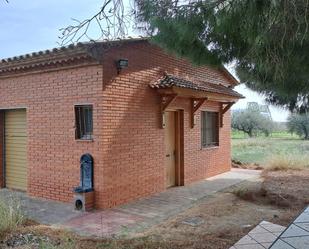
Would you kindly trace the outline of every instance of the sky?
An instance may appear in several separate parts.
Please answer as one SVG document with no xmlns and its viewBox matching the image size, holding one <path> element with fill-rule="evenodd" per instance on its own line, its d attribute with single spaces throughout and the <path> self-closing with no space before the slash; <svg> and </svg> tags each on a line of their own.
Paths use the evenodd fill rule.
<svg viewBox="0 0 309 249">
<path fill-rule="evenodd" d="M 58 42 L 60 41 L 58 38 L 61 33 L 59 29 L 67 26 L 73 23 L 72 18 L 82 20 L 90 16 L 98 11 L 102 2 L 101 0 L 48 0 L 33 0 L 29 1 L 21 0 L 9 0 L 9 5 L 4 0 L 0 0 L 0 58 L 5 58 L 42 50 L 53 48 L 59 46 Z M 246 107 L 247 102 L 257 102 L 261 104 L 265 104 L 264 97 L 252 91 L 242 84 L 234 88 L 247 98 L 234 105 L 232 109 L 241 109 Z M 270 105 L 271 114 L 274 120 L 281 122 L 285 121 L 288 115 L 287 111 Z"/>
<path fill-rule="evenodd" d="M 246 108 L 247 102 L 256 102 L 260 104 L 267 104 L 264 97 L 256 92 L 251 90 L 244 85 L 245 84 L 240 84 L 234 88 L 236 91 L 240 93 L 246 97 L 246 99 L 242 99 L 237 102 L 232 108 L 233 110 L 238 109 L 242 109 Z M 286 121 L 289 114 L 289 111 L 283 109 L 272 105 L 269 105 L 270 110 L 272 117 L 273 120 L 277 122 L 284 122 Z"/>
</svg>

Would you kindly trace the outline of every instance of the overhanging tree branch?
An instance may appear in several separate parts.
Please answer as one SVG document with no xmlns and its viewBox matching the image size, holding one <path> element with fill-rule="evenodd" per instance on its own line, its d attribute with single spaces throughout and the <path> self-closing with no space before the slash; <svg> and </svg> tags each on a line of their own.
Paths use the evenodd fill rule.
<svg viewBox="0 0 309 249">
<path fill-rule="evenodd" d="M 72 17 L 73 24 L 67 27 L 60 29 L 61 34 L 59 37 L 61 46 L 73 42 L 77 42 L 84 38 L 91 40 L 93 40 L 89 34 L 89 30 L 92 25 L 96 26 L 100 33 L 100 36 L 96 39 L 115 39 L 124 37 L 128 35 L 130 30 L 134 28 L 142 30 L 149 34 L 148 31 L 149 25 L 146 24 L 147 20 L 143 18 L 142 8 L 144 10 L 146 4 L 153 1 L 145 0 L 128 0 L 128 6 L 125 5 L 123 0 L 104 0 L 102 6 L 99 11 L 89 18 L 81 20 Z M 171 14 L 186 10 L 191 10 L 204 3 L 206 1 L 200 0 L 192 0 L 184 1 L 174 0 L 166 1 L 158 0 L 159 5 L 165 2 L 164 6 L 169 8 Z M 213 0 L 209 1 L 208 8 L 224 8 L 231 0 Z M 143 26 L 137 27 L 133 25 L 138 23 Z"/>
<path fill-rule="evenodd" d="M 74 42 L 77 42 L 84 38 L 91 40 L 94 40 L 89 36 L 90 29 L 94 24 L 94 28 L 98 30 L 100 34 L 96 39 L 114 39 L 119 37 L 123 37 L 127 35 L 132 21 L 133 13 L 131 7 L 128 6 L 129 9 L 127 9 L 122 0 L 105 0 L 100 10 L 91 17 L 81 21 L 77 19 L 71 19 L 76 23 L 65 28 L 60 29 L 61 33 L 59 37 L 61 45 L 63 45 Z"/>
<path fill-rule="evenodd" d="M 250 88 L 264 94 L 269 102 L 294 110 L 300 111 L 309 110 L 309 70 L 308 66 L 309 56 L 309 0 L 161 0 L 130 0 L 130 6 L 126 6 L 122 0 L 104 0 L 101 9 L 91 17 L 82 21 L 73 18 L 74 24 L 61 30 L 60 40 L 62 45 L 72 42 L 76 42 L 84 38 L 91 39 L 90 34 L 94 24 L 100 39 L 111 39 L 122 38 L 128 35 L 134 25 L 145 34 L 152 36 L 154 42 L 166 49 L 190 60 L 197 64 L 205 64 L 215 66 L 233 62 L 236 66 L 237 76 Z"/>
</svg>

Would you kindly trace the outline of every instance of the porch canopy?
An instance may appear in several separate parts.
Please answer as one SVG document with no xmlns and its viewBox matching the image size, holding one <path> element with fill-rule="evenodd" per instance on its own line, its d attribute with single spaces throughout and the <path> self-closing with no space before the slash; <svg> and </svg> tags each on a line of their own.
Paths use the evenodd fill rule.
<svg viewBox="0 0 309 249">
<path fill-rule="evenodd" d="M 174 100 L 178 97 L 182 97 L 189 98 L 191 103 L 191 123 L 192 129 L 194 126 L 194 115 L 197 111 L 202 105 L 206 101 L 214 101 L 220 103 L 219 117 L 220 115 L 220 126 L 223 127 L 223 116 L 231 107 L 235 102 L 244 97 L 244 96 L 235 91 L 231 87 L 213 83 L 192 81 L 188 79 L 181 78 L 177 76 L 171 75 L 166 74 L 155 82 L 150 83 L 150 87 L 157 90 L 157 91 L 161 96 L 161 112 L 163 113 Z"/>
</svg>

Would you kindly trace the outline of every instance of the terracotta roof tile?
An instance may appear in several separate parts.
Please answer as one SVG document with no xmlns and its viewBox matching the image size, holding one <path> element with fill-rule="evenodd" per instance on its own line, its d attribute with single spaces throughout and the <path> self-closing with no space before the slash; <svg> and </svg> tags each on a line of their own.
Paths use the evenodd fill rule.
<svg viewBox="0 0 309 249">
<path fill-rule="evenodd" d="M 9 74 L 14 74 L 21 71 L 22 72 L 33 70 L 36 68 L 39 68 L 39 70 L 44 67 L 55 67 L 65 65 L 69 65 L 76 64 L 81 62 L 89 63 L 87 62 L 95 63 L 99 63 L 102 61 L 104 52 L 111 47 L 120 46 L 123 44 L 125 44 L 150 41 L 148 37 L 140 37 L 134 38 L 130 37 L 125 39 L 109 40 L 95 41 L 73 44 L 68 46 L 64 46 L 59 48 L 55 48 L 43 51 L 36 52 L 4 59 L 0 59 L 0 77 Z M 237 80 L 223 67 L 222 68 L 223 72 L 232 79 L 233 83 L 238 84 Z M 212 83 L 209 88 L 214 88 Z M 191 85 L 194 89 L 195 86 Z M 216 90 L 220 92 L 220 89 Z"/>
<path fill-rule="evenodd" d="M 154 82 L 150 83 L 150 87 L 153 88 L 170 88 L 174 86 L 177 87 L 191 89 L 199 91 L 203 91 L 213 93 L 217 93 L 235 97 L 240 98 L 244 98 L 244 96 L 240 94 L 231 88 L 220 84 L 216 84 L 205 82 L 193 82 L 193 81 L 181 78 L 171 75 L 166 75 Z"/>
<path fill-rule="evenodd" d="M 146 41 L 148 38 L 130 38 L 128 39 L 122 39 L 110 41 L 108 40 L 101 41 L 72 44 L 68 46 L 64 46 L 59 48 L 55 48 L 43 51 L 40 51 L 19 56 L 16 56 L 4 59 L 0 59 L 0 75 L 6 73 L 13 72 L 21 70 L 25 70 L 32 69 L 37 67 L 41 67 L 54 65 L 59 64 L 69 64 L 73 63 L 77 61 L 86 60 L 96 62 L 102 61 L 103 51 L 108 48 L 126 43 L 142 41 Z"/>
</svg>

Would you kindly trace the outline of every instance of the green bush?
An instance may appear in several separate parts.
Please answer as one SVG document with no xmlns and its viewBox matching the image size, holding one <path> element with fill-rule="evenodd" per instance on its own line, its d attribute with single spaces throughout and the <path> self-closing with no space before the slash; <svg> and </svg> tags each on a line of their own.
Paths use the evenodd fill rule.
<svg viewBox="0 0 309 249">
<path fill-rule="evenodd" d="M 19 200 L 13 197 L 8 197 L 10 198 L 1 198 L 0 201 L 0 235 L 2 235 L 6 233 L 14 230 L 20 225 L 24 223 L 24 217 L 22 213 Z"/>
<path fill-rule="evenodd" d="M 304 113 L 306 114 L 293 114 L 289 116 L 288 121 L 288 128 L 291 133 L 295 133 L 299 136 L 307 140 L 309 140 L 309 113 Z"/>
</svg>

